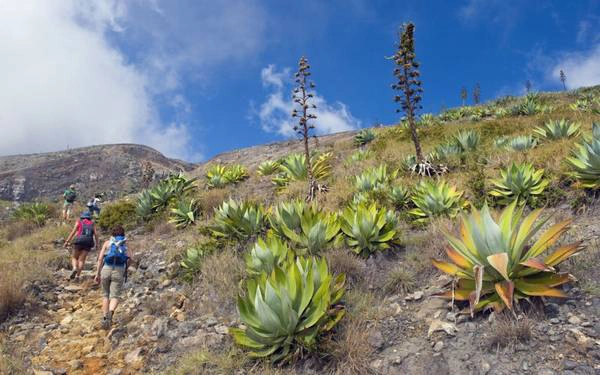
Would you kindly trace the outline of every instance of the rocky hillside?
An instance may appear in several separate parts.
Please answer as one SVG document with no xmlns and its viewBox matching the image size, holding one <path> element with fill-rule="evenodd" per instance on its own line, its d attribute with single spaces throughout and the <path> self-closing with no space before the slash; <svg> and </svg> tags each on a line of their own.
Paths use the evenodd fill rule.
<svg viewBox="0 0 600 375">
<path fill-rule="evenodd" d="M 0 157 L 0 199 L 11 201 L 29 201 L 39 198 L 53 199 L 60 196 L 66 187 L 73 183 L 85 195 L 103 192 L 109 196 L 114 196 L 123 193 L 133 192 L 139 190 L 143 162 L 150 162 L 156 173 L 155 179 L 172 172 L 191 170 L 195 165 L 181 161 L 170 159 L 150 147 L 131 144 L 118 144 L 87 147 L 58 152 Z"/>
</svg>

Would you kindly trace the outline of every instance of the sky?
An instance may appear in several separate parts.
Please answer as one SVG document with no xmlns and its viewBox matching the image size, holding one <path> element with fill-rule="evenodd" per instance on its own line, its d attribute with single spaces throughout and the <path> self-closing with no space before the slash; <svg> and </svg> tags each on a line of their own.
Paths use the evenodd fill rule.
<svg viewBox="0 0 600 375">
<path fill-rule="evenodd" d="M 198 162 L 229 150 L 294 138 L 292 112 L 293 75 L 302 54 L 309 59 L 316 88 L 314 101 L 317 106 L 316 133 L 323 134 L 397 122 L 400 116 L 393 101 L 393 62 L 386 58 L 394 54 L 399 26 L 408 20 L 415 23 L 416 52 L 423 83 L 423 113 L 437 113 L 443 108 L 461 105 L 460 92 L 464 85 L 470 94 L 476 83 L 480 83 L 482 100 L 523 93 L 528 79 L 537 91 L 560 91 L 559 70 L 565 70 L 567 89 L 600 84 L 600 1 L 529 0 L 459 0 L 455 1 L 345 0 L 265 1 L 252 0 L 0 0 L 0 72 L 0 155 L 44 152 L 97 144 L 120 143 L 141 143 L 154 147 L 168 156 Z"/>
</svg>

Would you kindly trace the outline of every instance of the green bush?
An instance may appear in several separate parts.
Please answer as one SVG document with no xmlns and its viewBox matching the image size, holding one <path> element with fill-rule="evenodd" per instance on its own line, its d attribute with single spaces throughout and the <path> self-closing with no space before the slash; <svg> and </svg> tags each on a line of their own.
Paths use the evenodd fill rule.
<svg viewBox="0 0 600 375">
<path fill-rule="evenodd" d="M 127 229 L 134 227 L 137 224 L 138 218 L 136 211 L 136 206 L 134 203 L 127 201 L 120 201 L 107 205 L 102 208 L 100 215 L 97 221 L 97 225 L 103 230 L 107 230 L 117 225 L 121 225 Z"/>
</svg>

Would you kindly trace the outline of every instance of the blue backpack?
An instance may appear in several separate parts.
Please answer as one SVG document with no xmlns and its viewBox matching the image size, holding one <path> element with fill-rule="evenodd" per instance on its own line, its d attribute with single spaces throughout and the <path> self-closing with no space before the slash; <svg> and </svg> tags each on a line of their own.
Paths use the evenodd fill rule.
<svg viewBox="0 0 600 375">
<path fill-rule="evenodd" d="M 116 237 L 111 237 L 108 251 L 104 257 L 104 264 L 111 266 L 126 266 L 128 258 L 127 251 L 126 238 L 123 236 L 114 236 Z"/>
</svg>

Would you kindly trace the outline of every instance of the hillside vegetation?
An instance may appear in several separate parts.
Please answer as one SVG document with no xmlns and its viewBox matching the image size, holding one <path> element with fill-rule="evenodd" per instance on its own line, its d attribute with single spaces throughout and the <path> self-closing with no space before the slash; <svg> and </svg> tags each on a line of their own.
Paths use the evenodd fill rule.
<svg viewBox="0 0 600 375">
<path fill-rule="evenodd" d="M 294 153 L 273 157 L 252 153 L 252 162 L 226 163 L 222 157 L 187 175 L 173 174 L 139 193 L 108 205 L 99 219 L 104 229 L 118 223 L 127 225 L 139 243 L 144 257 L 163 259 L 164 269 L 151 273 L 140 266 L 134 270 L 130 296 L 143 295 L 152 278 L 177 290 L 183 300 L 144 314 L 132 308 L 128 329 L 130 338 L 113 344 L 120 356 L 117 367 L 126 366 L 127 351 L 142 347 L 135 358 L 137 371 L 180 374 L 289 373 L 309 374 L 426 373 L 544 373 L 599 371 L 600 351 L 600 275 L 595 264 L 599 251 L 598 192 L 600 188 L 600 86 L 563 93 L 539 93 L 499 99 L 485 104 L 451 109 L 437 115 L 420 115 L 417 128 L 423 152 L 441 174 L 432 177 L 415 174 L 414 148 L 407 124 L 367 129 L 313 144 L 310 166 L 320 189 L 312 203 L 305 203 L 308 174 L 305 154 Z M 30 283 L 48 278 L 47 264 L 61 268 L 55 252 L 33 250 L 64 235 L 65 227 L 41 222 L 24 233 L 17 233 L 32 219 L 15 216 L 1 229 L 0 266 L 11 271 L 0 276 L 0 318 L 13 316 L 26 299 Z M 44 352 L 21 353 L 17 361 L 15 348 L 0 348 L 4 368 L 18 369 L 21 363 L 42 363 Z M 179 336 L 158 335 L 159 339 L 144 339 L 143 328 L 161 319 Z M 181 333 L 185 324 L 197 323 L 195 332 Z M 91 359 L 74 371 L 91 371 Z M 154 293 L 159 301 L 167 290 L 159 286 Z M 54 358 L 53 362 L 68 366 L 66 360 Z"/>
</svg>

